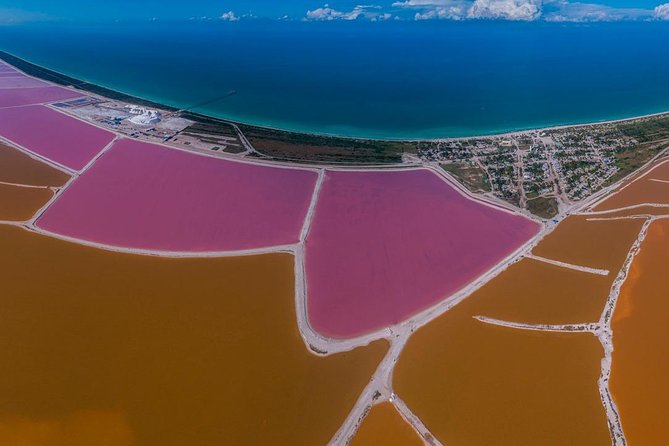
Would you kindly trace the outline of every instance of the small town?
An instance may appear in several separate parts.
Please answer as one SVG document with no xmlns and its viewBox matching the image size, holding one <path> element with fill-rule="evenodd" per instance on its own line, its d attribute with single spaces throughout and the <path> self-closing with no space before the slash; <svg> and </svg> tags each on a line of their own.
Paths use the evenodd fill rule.
<svg viewBox="0 0 669 446">
<path fill-rule="evenodd" d="M 650 117 L 629 121 L 530 131 L 498 136 L 446 140 L 419 144 L 418 155 L 421 160 L 438 164 L 473 192 L 490 195 L 544 218 L 551 218 L 560 212 L 628 174 L 631 166 L 647 161 L 669 146 L 664 126 L 668 117 Z"/>
</svg>

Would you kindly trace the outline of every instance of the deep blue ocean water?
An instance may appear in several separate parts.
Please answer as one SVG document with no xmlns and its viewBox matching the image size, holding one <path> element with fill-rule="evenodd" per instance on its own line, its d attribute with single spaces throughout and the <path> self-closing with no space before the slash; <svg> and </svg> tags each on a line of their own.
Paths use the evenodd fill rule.
<svg viewBox="0 0 669 446">
<path fill-rule="evenodd" d="M 423 138 L 476 135 L 531 128 L 623 118 L 669 110 L 669 23 L 618 23 L 579 25 L 540 23 L 479 22 L 308 23 L 256 22 L 228 23 L 205 22 L 74 25 L 25 25 L 0 27 L 0 49 L 60 72 L 137 96 L 184 108 L 217 98 L 234 89 L 236 94 L 195 109 L 202 113 L 253 124 L 309 132 L 385 138 Z"/>
</svg>

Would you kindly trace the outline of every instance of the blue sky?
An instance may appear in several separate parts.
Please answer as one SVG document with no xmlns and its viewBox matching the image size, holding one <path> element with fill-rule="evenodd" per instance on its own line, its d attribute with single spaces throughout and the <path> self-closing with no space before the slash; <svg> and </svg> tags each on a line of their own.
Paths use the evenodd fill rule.
<svg viewBox="0 0 669 446">
<path fill-rule="evenodd" d="M 0 23 L 71 20 L 77 21 L 150 20 L 186 20 L 191 19 L 232 20 L 257 18 L 303 20 L 387 20 L 391 19 L 414 20 L 428 19 L 439 20 L 471 20 L 480 19 L 567 21 L 571 22 L 669 19 L 669 3 L 663 5 L 663 0 L 597 0 L 589 1 L 551 0 L 328 0 L 323 1 L 313 0 L 190 0 L 186 1 L 164 0 L 117 0 L 113 1 L 79 0 L 0 0 Z"/>
</svg>

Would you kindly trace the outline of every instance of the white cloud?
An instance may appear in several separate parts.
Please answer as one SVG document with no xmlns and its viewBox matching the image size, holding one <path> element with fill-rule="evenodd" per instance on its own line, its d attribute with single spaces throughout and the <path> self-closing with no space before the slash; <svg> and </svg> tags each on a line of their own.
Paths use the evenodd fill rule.
<svg viewBox="0 0 669 446">
<path fill-rule="evenodd" d="M 356 20 L 360 18 L 364 18 L 372 20 L 386 20 L 386 13 L 378 12 L 381 8 L 380 6 L 372 5 L 357 5 L 350 11 L 340 11 L 330 7 L 327 3 L 323 7 L 312 10 L 308 10 L 306 14 L 306 20 L 321 21 L 344 20 Z"/>
<path fill-rule="evenodd" d="M 538 19 L 542 14 L 541 0 L 475 0 L 467 12 L 467 18 L 474 18 L 499 19 L 522 21 L 532 21 Z"/>
<path fill-rule="evenodd" d="M 327 4 L 314 10 L 307 11 L 306 20 L 354 20 L 362 18 L 374 21 L 396 19 L 432 20 L 441 19 L 445 20 L 488 19 L 526 21 L 544 20 L 551 22 L 584 22 L 663 19 L 669 21 L 669 3 L 658 6 L 655 10 L 636 8 L 616 8 L 597 3 L 572 2 L 568 0 L 397 0 L 392 3 L 390 10 L 372 5 L 359 5 L 349 11 L 342 11 L 332 8 Z"/>
<path fill-rule="evenodd" d="M 414 17 L 415 20 L 447 19 L 454 20 L 460 20 L 464 18 L 465 14 L 465 9 L 458 7 L 436 7 L 438 8 L 430 9 L 423 13 L 417 12 Z"/>
<path fill-rule="evenodd" d="M 374 17 L 370 20 L 377 21 L 385 21 L 389 20 L 393 18 L 392 14 L 388 13 L 382 13 L 384 14 L 380 14 L 378 17 Z"/>
<path fill-rule="evenodd" d="M 668 3 L 657 6 L 654 10 L 654 17 L 661 20 L 669 20 L 669 3 Z"/>
<path fill-rule="evenodd" d="M 473 19 L 533 20 L 538 19 L 541 15 L 541 0 L 425 0 L 404 0 L 393 3 L 392 7 L 418 10 L 414 16 L 416 20 L 439 19 L 448 19 L 452 20 Z"/>
<path fill-rule="evenodd" d="M 396 1 L 391 5 L 396 8 L 412 9 L 417 11 L 414 16 L 414 20 L 448 19 L 453 20 L 460 20 L 465 18 L 470 3 L 462 0 L 406 0 L 404 1 Z"/>
<path fill-rule="evenodd" d="M 239 18 L 233 11 L 229 11 L 225 13 L 220 17 L 220 18 L 225 21 L 237 21 L 240 19 Z"/>
<path fill-rule="evenodd" d="M 653 11 L 648 9 L 628 8 L 615 8 L 600 4 L 573 2 L 569 2 L 565 0 L 547 1 L 548 6 L 555 9 L 545 15 L 545 20 L 553 22 L 592 22 L 613 21 L 634 20 L 647 19 L 652 17 Z"/>
<path fill-rule="evenodd" d="M 406 0 L 404 1 L 395 1 L 392 5 L 393 7 L 410 8 L 427 8 L 446 7 L 464 3 L 465 2 L 453 0 Z"/>
</svg>

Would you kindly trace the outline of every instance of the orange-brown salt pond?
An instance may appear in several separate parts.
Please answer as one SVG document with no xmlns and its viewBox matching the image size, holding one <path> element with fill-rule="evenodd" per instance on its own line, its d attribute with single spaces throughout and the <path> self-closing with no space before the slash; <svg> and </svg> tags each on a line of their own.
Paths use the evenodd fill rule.
<svg viewBox="0 0 669 446">
<path fill-rule="evenodd" d="M 568 269 L 530 259 L 526 259 L 511 266 L 496 278 L 478 291 L 475 296 L 483 313 L 479 315 L 501 320 L 535 324 L 566 324 L 592 322 L 599 320 L 611 287 L 614 276 L 606 277 Z"/>
<path fill-rule="evenodd" d="M 50 189 L 42 188 L 30 188 L 19 186 L 8 185 L 0 183 L 0 220 L 11 221 L 24 221 L 28 220 L 53 197 L 53 193 Z"/>
<path fill-rule="evenodd" d="M 669 162 L 658 163 L 656 168 L 646 170 L 619 189 L 617 193 L 613 194 L 607 199 L 596 206 L 593 210 L 598 211 L 605 211 L 639 204 L 648 203 L 669 204 L 669 183 L 665 182 L 669 180 Z M 652 181 L 660 179 L 664 181 Z"/>
<path fill-rule="evenodd" d="M 405 421 L 392 404 L 386 402 L 375 406 L 364 420 L 357 433 L 349 445 L 353 446 L 421 446 L 424 444 L 416 431 Z"/>
<path fill-rule="evenodd" d="M 669 160 L 665 159 L 663 162 L 659 162 L 657 167 L 647 176 L 650 178 L 654 178 L 669 181 Z"/>
<path fill-rule="evenodd" d="M 597 383 L 603 351 L 597 339 L 586 332 L 577 334 L 532 332 L 489 325 L 473 319 L 476 315 L 487 315 L 491 308 L 490 301 L 496 292 L 483 289 L 439 318 L 417 331 L 409 341 L 399 360 L 394 376 L 394 389 L 437 438 L 445 444 L 476 446 L 568 445 L 611 445 L 605 413 L 599 395 Z M 494 280 L 485 287 L 497 287 Z"/>
<path fill-rule="evenodd" d="M 57 420 L 43 421 L 37 421 L 24 418 L 6 419 L 0 423 L 0 439 L 3 445 L 14 446 L 69 446 L 73 445 L 118 446 L 125 446 L 134 445 L 134 437 L 127 419 L 121 411 L 89 411 L 67 416 Z"/>
<path fill-rule="evenodd" d="M 46 164 L 34 159 L 20 151 L 0 143 L 0 182 L 37 186 L 49 186 L 56 187 L 64 185 L 70 178 L 67 174 Z"/>
<path fill-rule="evenodd" d="M 533 251 L 535 255 L 576 265 L 609 270 L 613 280 L 623 264 L 632 245 L 637 238 L 644 221 L 637 220 L 589 221 L 590 216 L 579 215 L 568 217 L 551 233 L 541 241 Z"/>
<path fill-rule="evenodd" d="M 566 324 L 596 322 L 601 316 L 613 282 L 631 246 L 638 235 L 643 222 L 631 220 L 590 222 L 584 217 L 577 216 L 568 218 L 535 248 L 534 253 L 542 257 L 579 265 L 611 270 L 609 275 L 605 276 L 568 269 L 532 259 L 525 259 L 511 266 L 473 295 L 481 309 L 479 315 L 506 321 L 536 324 Z"/>
<path fill-rule="evenodd" d="M 169 445 L 254 444 L 311 445 L 327 443 L 342 423 L 388 348 L 384 341 L 323 359 L 308 352 L 297 330 L 294 303 L 293 256 L 281 254 L 217 259 L 169 259 L 113 253 L 52 239 L 14 227 L 0 225 L 0 282 L 3 288 L 0 303 L 0 349 L 6 359 L 0 369 L 0 444 L 10 444 L 17 438 L 35 439 L 31 446 L 87 446 L 91 444 L 120 446 Z"/>
<path fill-rule="evenodd" d="M 669 339 L 667 335 L 667 318 L 669 314 L 669 284 L 666 278 L 669 261 L 669 221 L 659 220 L 652 224 L 639 254 L 632 265 L 628 278 L 622 289 L 613 320 L 613 338 L 614 346 L 611 388 L 621 416 L 624 432 L 630 446 L 664 444 L 669 436 Z"/>
<path fill-rule="evenodd" d="M 602 211 L 616 209 L 646 203 L 665 204 L 669 204 L 669 183 L 654 181 L 644 178 L 631 184 L 627 187 L 595 207 L 593 211 Z"/>
<path fill-rule="evenodd" d="M 614 280 L 642 226 L 642 220 L 587 221 L 587 217 L 571 216 L 533 250 L 536 255 L 578 265 L 610 270 L 608 277 L 579 272 L 528 259 L 513 265 L 462 303 L 414 334 L 403 352 L 395 372 L 394 389 L 438 439 L 446 444 L 489 445 L 562 445 L 566 444 L 609 445 L 610 439 L 605 413 L 598 391 L 602 346 L 593 335 L 586 333 L 551 333 L 526 331 L 490 325 L 474 320 L 473 316 L 485 316 L 507 321 L 541 324 L 561 324 L 594 322 L 599 319 Z"/>
</svg>

